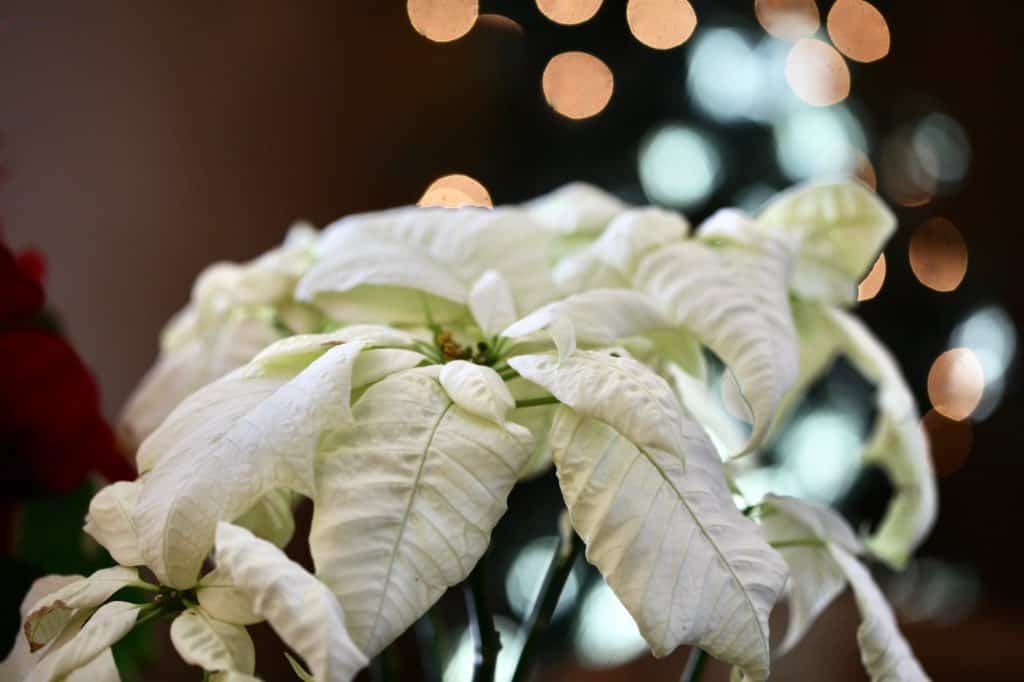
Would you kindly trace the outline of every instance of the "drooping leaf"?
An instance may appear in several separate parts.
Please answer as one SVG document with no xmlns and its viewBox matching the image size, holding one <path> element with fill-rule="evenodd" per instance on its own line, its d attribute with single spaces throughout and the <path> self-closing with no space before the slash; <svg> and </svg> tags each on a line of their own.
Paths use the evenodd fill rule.
<svg viewBox="0 0 1024 682">
<path fill-rule="evenodd" d="M 249 595 L 254 612 L 266 619 L 286 644 L 300 655 L 319 682 L 349 682 L 368 662 L 368 658 L 353 643 L 346 628 L 346 615 L 339 602 L 326 586 L 268 542 L 258 539 L 245 529 L 222 522 L 217 525 L 216 552 L 217 564 L 240 590 Z"/>
<path fill-rule="evenodd" d="M 787 592 L 788 614 L 788 629 L 778 652 L 779 656 L 792 649 L 803 637 L 821 614 L 846 587 L 845 575 L 833 559 L 827 547 L 828 543 L 835 543 L 852 553 L 860 553 L 864 548 L 844 520 L 831 510 L 817 503 L 770 495 L 763 501 L 764 516 L 762 524 L 766 538 L 774 545 L 789 567 L 790 579 Z"/>
<path fill-rule="evenodd" d="M 925 682 L 930 679 L 923 669 L 900 632 L 894 615 L 883 594 L 874 582 L 865 566 L 846 550 L 836 545 L 829 545 L 832 556 L 850 582 L 862 620 L 857 633 L 863 663 L 873 682 Z"/>
<path fill-rule="evenodd" d="M 532 450 L 530 434 L 516 423 L 501 425 L 468 412 L 454 403 L 438 381 L 439 367 L 433 366 L 399 372 L 371 386 L 354 405 L 355 423 L 340 434 L 320 456 L 310 545 L 318 575 L 343 603 L 354 642 L 369 656 L 374 656 L 414 622 L 440 597 L 446 588 L 463 580 L 486 549 L 492 529 L 505 510 L 507 496 Z"/>
<path fill-rule="evenodd" d="M 794 270 L 791 287 L 800 297 L 848 306 L 855 301 L 857 285 L 874 262 L 896 226 L 895 217 L 885 204 L 868 188 L 854 181 L 816 183 L 800 186 L 780 194 L 770 201 L 757 218 L 759 226 L 769 231 L 787 233 L 800 239 L 799 255 Z"/>
<path fill-rule="evenodd" d="M 686 424 L 685 473 L 681 453 L 642 447 L 606 424 L 562 406 L 557 413 L 550 438 L 560 485 L 574 526 L 587 545 L 587 559 L 597 567 L 635 621 L 656 656 L 665 656 L 681 644 L 697 645 L 719 659 L 741 666 L 752 680 L 765 680 L 769 669 L 768 616 L 786 581 L 785 564 L 763 539 L 757 526 L 738 512 L 726 486 L 719 457 L 695 422 Z"/>
<path fill-rule="evenodd" d="M 313 493 L 313 462 L 320 438 L 328 430 L 341 427 L 352 418 L 349 400 L 353 365 L 365 342 L 355 341 L 332 346 L 296 375 L 269 375 L 261 371 L 251 376 L 244 367 L 190 396 L 140 448 L 139 463 L 156 462 L 144 479 L 135 515 L 146 563 L 165 584 L 184 589 L 195 584 L 202 561 L 213 545 L 216 521 L 237 518 L 268 492 L 284 487 L 311 497 Z M 260 368 L 256 359 L 251 367 Z"/>
<path fill-rule="evenodd" d="M 76 580 L 47 595 L 32 605 L 23 629 L 33 651 L 43 647 L 61 633 L 78 610 L 91 609 L 103 603 L 116 592 L 125 587 L 146 585 L 139 577 L 136 569 L 119 566 L 98 570 L 88 577 Z"/>
<path fill-rule="evenodd" d="M 662 302 L 674 323 L 683 326 L 721 357 L 734 374 L 754 418 L 753 430 L 743 453 L 753 450 L 762 442 L 783 396 L 796 379 L 799 361 L 797 340 L 788 299 L 789 252 L 787 247 L 770 240 L 762 240 L 757 247 L 739 245 L 715 247 L 693 241 L 672 245 L 656 250 L 641 261 L 635 279 L 636 286 Z"/>
<path fill-rule="evenodd" d="M 211 672 L 222 671 L 235 671 L 249 674 L 253 673 L 255 665 L 255 651 L 252 641 L 244 627 L 220 621 L 209 616 L 201 608 L 197 609 L 190 608 L 179 614 L 171 624 L 170 633 L 171 641 L 175 649 L 185 662 Z"/>
<path fill-rule="evenodd" d="M 124 566 L 139 566 L 145 563 L 140 549 L 138 532 L 134 520 L 134 511 L 141 487 L 138 481 L 121 481 L 109 485 L 100 490 L 91 500 L 84 530 L 105 548 L 118 563 Z"/>
<path fill-rule="evenodd" d="M 110 648 L 134 627 L 139 611 L 139 605 L 127 602 L 113 601 L 102 605 L 69 640 L 60 644 L 59 648 L 47 653 L 26 679 L 26 682 L 52 682 L 65 679 L 75 671 L 90 665 L 98 657 L 108 655 Z M 84 681 L 91 679 L 100 679 L 92 675 L 99 670 L 86 672 Z M 109 671 L 109 666 L 103 663 L 101 669 Z"/>
</svg>

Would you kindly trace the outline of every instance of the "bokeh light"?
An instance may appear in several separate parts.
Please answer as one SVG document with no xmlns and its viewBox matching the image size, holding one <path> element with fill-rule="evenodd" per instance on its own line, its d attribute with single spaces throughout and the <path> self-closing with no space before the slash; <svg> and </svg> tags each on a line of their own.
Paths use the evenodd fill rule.
<svg viewBox="0 0 1024 682">
<path fill-rule="evenodd" d="M 958 470 L 966 460 L 970 453 L 973 442 L 973 428 L 969 420 L 952 420 L 932 408 L 923 418 L 922 424 L 928 436 L 931 455 L 936 472 L 941 476 L 947 476 Z"/>
<path fill-rule="evenodd" d="M 558 544 L 557 537 L 552 536 L 538 538 L 525 545 L 515 557 L 506 576 L 505 586 L 506 596 L 510 607 L 517 616 L 525 618 L 528 614 L 542 585 L 545 574 Z M 559 618 L 574 606 L 579 595 L 580 579 L 577 572 L 573 571 L 569 575 L 554 610 L 553 619 Z"/>
<path fill-rule="evenodd" d="M 860 467 L 860 456 L 861 442 L 855 418 L 851 414 L 832 409 L 819 409 L 797 419 L 781 438 L 778 445 L 778 451 L 784 465 L 792 471 L 805 497 L 825 503 L 835 502 L 848 490 L 855 480 Z"/>
<path fill-rule="evenodd" d="M 860 150 L 855 148 L 850 150 L 852 158 L 852 175 L 858 179 L 874 191 L 877 191 L 877 175 L 873 165 L 867 155 Z"/>
<path fill-rule="evenodd" d="M 621 665 L 639 656 L 646 650 L 647 646 L 632 617 L 613 592 L 603 581 L 598 581 L 587 592 L 582 602 L 575 626 L 574 645 L 576 656 L 581 663 L 590 668 L 607 668 Z"/>
<path fill-rule="evenodd" d="M 549 61 L 543 72 L 542 86 L 545 97 L 550 106 L 561 115 L 573 119 L 585 119 L 600 113 L 608 104 L 614 89 L 614 79 L 610 70 L 604 62 L 589 53 L 576 51 L 571 51 L 558 54 Z"/>
<path fill-rule="evenodd" d="M 489 192 L 480 182 L 471 177 L 461 174 L 451 174 L 437 179 L 428 187 L 417 203 L 420 207 L 437 206 L 452 208 L 467 206 L 477 206 L 491 208 L 493 204 Z"/>
<path fill-rule="evenodd" d="M 688 0 L 629 0 L 626 12 L 628 25 L 632 33 L 641 43 L 656 49 L 669 49 L 679 46 L 689 39 L 697 25 L 697 18 L 693 8 Z"/>
<path fill-rule="evenodd" d="M 496 614 L 494 618 L 495 627 L 499 634 L 501 643 L 496 662 L 494 678 L 495 682 L 509 682 L 512 678 L 515 667 L 523 647 L 523 642 L 516 623 L 508 618 Z M 475 654 L 473 638 L 468 629 L 464 628 L 458 636 L 452 653 L 445 663 L 442 682 L 470 682 L 473 678 Z"/>
<path fill-rule="evenodd" d="M 985 378 L 982 365 L 975 353 L 970 348 L 953 348 L 942 353 L 933 363 L 928 375 L 927 386 L 929 399 L 936 411 L 953 420 L 967 419 L 980 403 L 985 385 Z"/>
<path fill-rule="evenodd" d="M 641 148 L 639 156 L 639 175 L 644 191 L 653 202 L 674 207 L 684 208 L 696 205 L 707 199 L 717 187 L 721 179 L 721 162 L 718 152 L 704 134 L 685 126 L 673 124 L 663 127 L 648 138 Z"/>
<path fill-rule="evenodd" d="M 876 297 L 880 291 L 884 283 L 886 275 L 886 262 L 884 252 L 878 258 L 868 273 L 860 283 L 858 287 L 857 300 L 862 301 L 870 300 Z"/>
<path fill-rule="evenodd" d="M 508 17 L 500 14 L 489 13 L 479 15 L 477 25 L 482 28 L 488 28 L 512 34 L 519 35 L 523 34 L 523 28 L 519 23 Z"/>
<path fill-rule="evenodd" d="M 954 329 L 950 343 L 955 347 L 970 348 L 977 357 L 983 368 L 986 381 L 991 382 L 1003 378 L 1013 359 L 1017 344 L 1017 334 L 1015 326 L 1006 311 L 998 306 L 990 305 L 977 310 L 972 313 Z"/>
<path fill-rule="evenodd" d="M 784 466 L 762 466 L 742 472 L 735 480 L 736 486 L 741 493 L 744 506 L 758 504 L 769 494 L 782 495 L 794 497 L 803 497 L 805 492 L 800 482 L 794 474 L 791 468 Z"/>
<path fill-rule="evenodd" d="M 947 115 L 937 112 L 926 115 L 914 128 L 910 141 L 914 153 L 920 160 L 922 166 L 921 170 L 929 174 L 932 180 L 946 185 L 959 183 L 966 176 L 971 160 L 971 147 L 966 134 L 958 122 Z"/>
<path fill-rule="evenodd" d="M 941 292 L 953 291 L 959 286 L 965 276 L 968 264 L 968 250 L 960 232 L 952 222 L 942 217 L 933 217 L 920 226 L 912 237 L 909 248 L 909 258 L 912 271 L 921 283 L 934 290 Z"/>
<path fill-rule="evenodd" d="M 603 0 L 537 0 L 536 3 L 538 8 L 547 18 L 556 23 L 567 25 L 574 25 L 582 23 L 593 17 L 601 6 Z"/>
<path fill-rule="evenodd" d="M 703 112 L 716 119 L 728 122 L 746 117 L 752 117 L 761 92 L 761 64 L 752 46 L 741 32 L 727 28 L 709 28 L 701 32 L 695 40 L 689 54 L 687 88 L 694 101 Z"/>
<path fill-rule="evenodd" d="M 802 100 L 814 106 L 829 106 L 842 101 L 849 95 L 851 84 L 850 72 L 843 58 L 834 48 L 820 40 L 804 38 L 793 45 L 786 62 L 786 80 L 793 92 Z"/>
<path fill-rule="evenodd" d="M 827 16 L 827 30 L 832 43 L 847 57 L 858 62 L 872 62 L 884 57 L 889 53 L 891 39 L 888 25 L 883 15 L 871 4 L 863 0 L 836 0 Z"/>
<path fill-rule="evenodd" d="M 820 24 L 820 16 L 815 0 L 755 0 L 754 5 L 755 14 L 759 23 L 770 35 L 786 40 L 795 40 L 810 36 L 816 32 Z"/>
<path fill-rule="evenodd" d="M 478 0 L 407 0 L 407 12 L 412 26 L 418 33 L 435 42 L 450 42 L 463 36 L 471 30 L 477 19 L 479 12 Z"/>
<path fill-rule="evenodd" d="M 858 121 L 846 107 L 832 107 L 825 109 L 803 107 L 781 118 L 774 127 L 774 135 L 776 152 L 781 169 L 791 179 L 797 181 L 841 174 L 848 175 L 853 173 L 859 158 L 859 149 L 867 147 L 866 134 Z"/>
</svg>

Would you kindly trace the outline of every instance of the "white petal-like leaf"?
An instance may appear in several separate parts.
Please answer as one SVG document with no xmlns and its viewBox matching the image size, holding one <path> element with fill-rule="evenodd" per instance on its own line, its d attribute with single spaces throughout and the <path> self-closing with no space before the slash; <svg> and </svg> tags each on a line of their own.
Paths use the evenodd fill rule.
<svg viewBox="0 0 1024 682">
<path fill-rule="evenodd" d="M 171 624 L 170 637 L 175 649 L 185 662 L 211 672 L 232 670 L 249 674 L 254 671 L 255 661 L 255 651 L 252 641 L 244 627 L 220 621 L 210 617 L 201 609 L 188 609 L 179 614 Z"/>
<path fill-rule="evenodd" d="M 896 226 L 894 215 L 873 192 L 859 183 L 847 181 L 810 184 L 794 188 L 775 197 L 758 216 L 758 224 L 768 230 L 792 234 L 800 239 L 801 244 L 791 286 L 799 296 L 831 303 L 850 304 L 855 301 L 857 284 L 872 265 Z"/>
<path fill-rule="evenodd" d="M 472 414 L 503 425 L 509 412 L 515 405 L 514 398 L 502 379 L 492 368 L 460 360 L 456 360 L 445 364 L 440 370 L 438 378 L 442 386 L 454 404 Z"/>
<path fill-rule="evenodd" d="M 338 435 L 334 449 L 321 454 L 310 544 L 318 575 L 342 601 L 354 641 L 368 656 L 374 656 L 418 619 L 448 587 L 465 579 L 488 545 L 491 531 L 506 509 L 506 498 L 533 449 L 530 434 L 517 424 L 500 425 L 470 413 L 456 405 L 438 382 L 439 367 L 433 366 L 397 373 L 371 386 L 354 405 L 355 424 Z"/>
<path fill-rule="evenodd" d="M 234 671 L 222 671 L 210 675 L 210 682 L 262 682 L 258 677 Z"/>
<path fill-rule="evenodd" d="M 867 542 L 868 550 L 895 568 L 903 567 L 911 553 L 929 532 L 937 516 L 937 498 L 935 476 L 926 436 L 920 422 L 914 399 L 892 355 L 860 320 L 842 310 L 831 309 L 833 319 L 843 335 L 843 350 L 858 369 L 878 385 L 879 415 L 863 454 L 865 461 L 878 464 L 885 470 L 894 488 L 893 498 L 879 527 Z"/>
<path fill-rule="evenodd" d="M 586 183 L 574 182 L 563 186 L 526 204 L 525 208 L 532 218 L 552 231 L 569 234 L 584 232 L 596 232 L 601 230 L 619 213 L 627 208 L 626 204 L 612 195 Z"/>
<path fill-rule="evenodd" d="M 346 616 L 339 602 L 326 586 L 268 542 L 258 539 L 245 529 L 222 522 L 217 525 L 216 558 L 218 566 L 226 572 L 238 588 L 249 595 L 255 612 L 265 618 L 285 643 L 302 657 L 319 682 L 349 682 L 368 662 L 367 658 L 353 643 L 346 628 Z"/>
<path fill-rule="evenodd" d="M 720 356 L 734 373 L 744 397 L 751 408 L 754 418 L 753 430 L 744 452 L 754 450 L 763 440 L 782 397 L 796 379 L 799 361 L 797 341 L 788 298 L 789 252 L 785 246 L 765 239 L 758 248 L 738 246 L 716 248 L 696 242 L 688 242 L 661 248 L 640 261 L 635 279 L 638 288 L 663 302 L 675 323 L 682 325 Z"/>
<path fill-rule="evenodd" d="M 487 270 L 472 286 L 469 293 L 469 304 L 470 310 L 476 322 L 485 335 L 489 337 L 497 334 L 504 328 L 511 324 L 518 318 L 515 301 L 507 281 L 496 270 Z"/>
<path fill-rule="evenodd" d="M 254 612 L 251 600 L 247 593 L 235 586 L 233 579 L 227 571 L 216 566 L 214 569 L 202 577 L 196 588 L 196 594 L 200 605 L 205 612 L 218 620 L 238 625 L 248 625 L 260 622 L 264 619 Z"/>
<path fill-rule="evenodd" d="M 105 604 L 99 608 L 73 637 L 45 656 L 27 678 L 26 682 L 53 682 L 65 679 L 76 670 L 86 667 L 118 641 L 134 627 L 139 611 L 139 605 L 127 602 L 114 601 Z M 96 679 L 91 673 L 87 673 L 83 682 L 91 677 Z"/>
<path fill-rule="evenodd" d="M 84 530 L 105 548 L 118 563 L 124 566 L 136 566 L 143 565 L 144 561 L 139 544 L 139 538 L 134 519 L 134 512 L 141 486 L 138 481 L 120 481 L 102 488 L 91 500 Z"/>
<path fill-rule="evenodd" d="M 116 592 L 124 587 L 147 585 L 139 577 L 136 569 L 118 566 L 96 571 L 88 577 L 74 581 L 47 595 L 32 605 L 23 629 L 33 651 L 44 646 L 62 632 L 77 610 L 93 608 L 100 605 Z"/>
<path fill-rule="evenodd" d="M 866 567 L 852 555 L 839 546 L 831 545 L 830 552 L 850 583 L 862 618 L 857 634 L 862 661 L 873 682 L 924 682 L 930 679 L 917 660 L 898 628 L 895 616 L 881 591 L 874 582 Z"/>
<path fill-rule="evenodd" d="M 164 583 L 184 590 L 195 583 L 203 560 L 213 544 L 216 521 L 237 518 L 266 493 L 284 487 L 312 497 L 313 491 L 313 460 L 322 434 L 351 420 L 350 391 L 352 367 L 364 344 L 357 341 L 331 347 L 294 377 L 265 375 L 247 376 L 245 367 L 190 396 L 140 448 L 140 461 L 159 460 L 145 477 L 135 516 L 147 564 Z M 150 458 L 146 450 L 156 450 L 158 454 Z"/>
<path fill-rule="evenodd" d="M 285 547 L 290 541 L 294 533 L 295 525 L 292 507 L 296 495 L 287 489 L 278 489 L 270 492 L 263 496 L 244 513 L 232 522 L 253 532 L 256 536 L 269 541 L 279 547 Z"/>
<path fill-rule="evenodd" d="M 592 417 L 610 425 L 645 452 L 656 452 L 678 458 L 681 464 L 687 450 L 706 440 L 706 436 L 686 418 L 670 386 L 643 364 L 629 357 L 615 357 L 610 352 L 594 351 L 578 351 L 564 361 L 549 353 L 516 356 L 509 359 L 509 364 L 524 378 L 546 389 L 562 403 L 571 407 L 583 416 Z"/>
<path fill-rule="evenodd" d="M 787 595 L 789 616 L 787 633 L 779 648 L 779 655 L 784 654 L 799 642 L 821 614 L 846 587 L 845 574 L 835 562 L 828 549 L 828 543 L 834 543 L 850 552 L 860 553 L 863 547 L 845 521 L 833 511 L 818 504 L 795 499 L 770 495 L 765 498 L 762 525 L 766 537 L 776 548 L 788 565 L 790 574 Z"/>
<path fill-rule="evenodd" d="M 701 647 L 715 657 L 742 667 L 752 680 L 765 680 L 769 667 L 768 616 L 786 581 L 785 564 L 764 540 L 758 527 L 738 511 L 725 484 L 720 459 L 696 423 L 686 421 L 685 476 L 681 453 L 641 447 L 607 425 L 562 406 L 556 415 L 551 441 L 558 478 L 574 526 L 586 543 L 588 560 L 597 566 L 622 603 L 630 612 L 655 655 L 664 657 L 682 643 Z"/>
<path fill-rule="evenodd" d="M 34 606 L 45 597 L 72 583 L 82 580 L 83 576 L 73 575 L 49 575 L 35 580 L 20 604 L 20 624 L 12 649 L 0 664 L 0 680 L 22 680 L 35 665 L 44 652 L 30 650 L 29 640 L 25 634 L 25 624 Z"/>
</svg>

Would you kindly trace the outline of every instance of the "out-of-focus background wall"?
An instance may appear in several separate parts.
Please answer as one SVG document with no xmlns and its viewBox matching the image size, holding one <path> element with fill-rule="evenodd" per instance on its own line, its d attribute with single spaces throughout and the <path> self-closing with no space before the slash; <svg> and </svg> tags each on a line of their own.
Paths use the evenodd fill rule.
<svg viewBox="0 0 1024 682">
<path fill-rule="evenodd" d="M 46 254 L 48 294 L 72 339 L 99 379 L 106 413 L 112 417 L 154 357 L 160 327 L 186 300 L 193 277 L 212 260 L 247 260 L 278 242 L 296 217 L 322 225 L 343 214 L 416 202 L 433 180 L 461 172 L 483 183 L 495 203 L 517 202 L 576 178 L 592 182 L 633 201 L 661 203 L 683 209 L 695 223 L 721 204 L 754 208 L 768 193 L 807 177 L 848 171 L 876 184 L 900 216 L 900 229 L 885 251 L 884 280 L 876 271 L 858 311 L 898 356 L 923 408 L 974 412 L 961 422 L 931 414 L 942 503 L 938 526 L 907 574 L 878 576 L 897 605 L 913 648 L 936 680 L 1015 680 L 1024 664 L 1024 590 L 1018 560 L 1024 468 L 1017 345 L 1024 293 L 1018 283 L 1024 238 L 1018 225 L 1024 148 L 1015 91 L 1021 81 L 1024 7 L 1018 2 L 874 2 L 882 19 L 852 33 L 843 18 L 861 1 L 783 2 L 740 0 L 635 3 L 627 21 L 626 2 L 593 0 L 596 14 L 575 26 L 557 23 L 576 20 L 569 1 L 483 0 L 467 34 L 447 43 L 429 39 L 461 33 L 457 12 L 475 2 L 410 2 L 410 6 L 449 8 L 448 19 L 408 10 L 405 2 L 167 2 L 7 0 L 0 7 L 0 155 L 6 178 L 0 197 L 5 236 L 15 248 L 36 247 Z M 832 496 L 853 519 L 868 519 L 885 501 L 874 476 L 846 472 L 860 432 L 824 408 L 808 405 L 790 438 L 778 446 L 776 477 L 765 486 L 811 488 Z M 564 664 L 551 679 L 678 679 L 685 651 L 658 662 L 629 647 L 628 625 L 581 580 L 578 596 L 610 630 L 585 636 L 567 624 L 553 636 L 552 649 L 576 647 L 587 664 Z M 864 679 L 855 648 L 852 601 L 844 597 L 797 650 L 777 663 L 773 680 Z M 823 85 L 807 84 L 798 50 L 818 50 L 835 68 Z M 512 497 L 513 511 L 533 496 L 551 500 L 554 488 L 538 485 Z M 820 393 L 823 401 L 852 384 L 840 369 Z M 955 353 L 933 367 L 941 353 L 967 348 L 985 372 Z M 777 7 L 797 9 L 797 22 L 779 24 Z M 583 51 L 601 61 L 583 58 L 548 61 L 567 51 Z M 693 8 L 697 26 L 678 15 L 679 4 Z M 725 679 L 726 667 L 713 665 L 709 678 Z M 817 29 L 818 44 L 794 42 Z"/>
</svg>

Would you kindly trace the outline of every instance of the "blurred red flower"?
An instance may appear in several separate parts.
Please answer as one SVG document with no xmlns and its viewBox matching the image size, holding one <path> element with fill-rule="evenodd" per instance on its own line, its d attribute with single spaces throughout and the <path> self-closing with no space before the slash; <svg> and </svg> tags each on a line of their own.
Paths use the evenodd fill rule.
<svg viewBox="0 0 1024 682">
<path fill-rule="evenodd" d="M 128 461 L 119 453 L 112 430 L 102 415 L 96 382 L 75 351 L 55 330 L 43 311 L 45 296 L 41 281 L 44 269 L 42 258 L 33 251 L 17 256 L 0 240 L 0 482 L 0 504 L 6 506 L 41 494 L 66 492 L 80 485 L 92 471 L 112 480 L 134 478 L 134 471 Z"/>
</svg>

